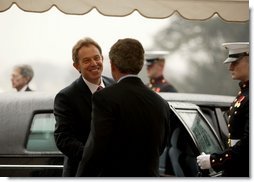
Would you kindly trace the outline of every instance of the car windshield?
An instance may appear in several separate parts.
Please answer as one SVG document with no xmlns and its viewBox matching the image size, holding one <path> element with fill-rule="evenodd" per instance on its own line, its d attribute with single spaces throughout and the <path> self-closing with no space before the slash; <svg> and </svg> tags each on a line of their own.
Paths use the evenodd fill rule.
<svg viewBox="0 0 254 182">
<path fill-rule="evenodd" d="M 180 116 L 186 124 L 192 133 L 194 137 L 197 142 L 200 151 L 207 153 L 212 153 L 216 152 L 221 151 L 221 148 L 219 143 L 215 135 L 212 130 L 209 126 L 205 120 L 197 110 L 189 110 L 177 109 L 177 111 Z"/>
</svg>

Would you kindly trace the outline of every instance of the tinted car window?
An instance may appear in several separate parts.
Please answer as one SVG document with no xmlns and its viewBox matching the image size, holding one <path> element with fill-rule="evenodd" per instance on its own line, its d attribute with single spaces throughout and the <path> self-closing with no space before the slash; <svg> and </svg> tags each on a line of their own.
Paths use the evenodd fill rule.
<svg viewBox="0 0 254 182">
<path fill-rule="evenodd" d="M 33 118 L 31 127 L 28 138 L 26 149 L 29 151 L 41 151 L 39 152 L 48 151 L 58 151 L 54 139 L 54 135 L 55 119 L 53 113 L 41 113 L 39 114 L 35 114 Z"/>
<path fill-rule="evenodd" d="M 197 110 L 189 110 L 177 109 L 177 111 L 180 116 L 191 130 L 196 141 L 197 141 L 200 151 L 207 153 L 211 153 L 220 151 L 221 149 L 220 145 L 216 137 L 211 129 L 207 123 Z"/>
</svg>

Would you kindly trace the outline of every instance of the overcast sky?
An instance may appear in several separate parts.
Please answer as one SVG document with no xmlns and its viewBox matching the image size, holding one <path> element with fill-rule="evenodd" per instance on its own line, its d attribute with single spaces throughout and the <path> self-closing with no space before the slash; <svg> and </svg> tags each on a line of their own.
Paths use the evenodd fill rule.
<svg viewBox="0 0 254 182">
<path fill-rule="evenodd" d="M 140 40 L 145 48 L 146 49 L 150 48 L 152 44 L 153 35 L 160 29 L 169 24 L 169 19 L 148 19 L 143 17 L 136 12 L 126 17 L 107 17 L 100 14 L 95 10 L 83 16 L 75 15 L 66 15 L 54 8 L 47 12 L 43 13 L 30 13 L 24 12 L 15 6 L 7 11 L 0 14 L 0 20 L 1 24 L 0 33 L 0 51 L 1 49 L 0 58 L 0 87 L 3 91 L 12 89 L 9 81 L 11 69 L 13 65 L 21 63 L 28 63 L 38 61 L 48 62 L 53 64 L 57 64 L 60 67 L 71 67 L 72 62 L 71 55 L 71 50 L 74 44 L 81 38 L 85 36 L 93 37 L 101 46 L 105 57 L 107 58 L 107 55 L 110 48 L 119 38 L 131 37 Z M 108 66 L 106 65 L 104 70 L 108 71 Z"/>
<path fill-rule="evenodd" d="M 58 74 L 58 80 L 61 80 L 64 75 L 68 76 L 69 70 L 65 71 L 66 67 L 76 71 L 72 67 L 71 51 L 74 44 L 81 38 L 85 36 L 93 37 L 102 47 L 105 59 L 104 63 L 104 73 L 109 74 L 109 65 L 107 61 L 107 55 L 110 48 L 119 38 L 132 37 L 141 41 L 145 49 L 149 49 L 152 45 L 154 35 L 169 24 L 171 18 L 163 19 L 149 19 L 142 16 L 135 12 L 127 17 L 107 17 L 100 14 L 95 10 L 83 15 L 66 15 L 54 8 L 47 12 L 43 13 L 31 13 L 25 12 L 14 6 L 12 8 L 0 14 L 0 23 L 1 21 L 0 35 L 0 91 L 12 91 L 10 80 L 10 76 L 12 68 L 15 64 L 40 62 L 52 64 L 52 68 L 45 71 L 39 70 L 35 70 L 35 79 L 31 80 L 35 88 L 38 88 L 38 84 L 43 85 L 36 80 L 38 73 L 48 75 L 49 78 L 56 77 L 50 74 Z M 183 68 L 187 65 L 178 65 L 177 68 Z M 51 88 L 50 84 L 47 88 Z M 61 74 L 59 72 L 63 70 Z"/>
</svg>

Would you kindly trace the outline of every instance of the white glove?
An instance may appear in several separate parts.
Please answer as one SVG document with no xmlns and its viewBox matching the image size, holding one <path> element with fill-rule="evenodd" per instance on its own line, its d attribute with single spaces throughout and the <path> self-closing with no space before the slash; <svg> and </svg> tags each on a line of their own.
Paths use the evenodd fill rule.
<svg viewBox="0 0 254 182">
<path fill-rule="evenodd" d="M 197 163 L 200 167 L 202 169 L 207 169 L 211 168 L 210 158 L 210 154 L 205 154 L 203 151 L 202 154 L 197 157 Z"/>
</svg>

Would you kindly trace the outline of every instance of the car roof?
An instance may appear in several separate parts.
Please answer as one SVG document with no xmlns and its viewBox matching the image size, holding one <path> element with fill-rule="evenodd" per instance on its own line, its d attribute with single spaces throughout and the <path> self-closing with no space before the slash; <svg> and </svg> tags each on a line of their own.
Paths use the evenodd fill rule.
<svg viewBox="0 0 254 182">
<path fill-rule="evenodd" d="M 30 127 L 30 126 L 34 112 L 38 112 L 53 111 L 54 98 L 57 93 L 51 92 L 42 92 L 35 91 L 31 92 L 10 92 L 0 93 L 0 145 L 6 147 L 1 147 L 0 154 L 20 154 L 24 153 L 25 144 L 27 131 Z M 222 106 L 228 107 L 231 102 L 233 101 L 234 97 L 230 96 L 224 96 L 200 94 L 171 93 L 157 93 L 161 96 L 166 100 L 170 102 L 187 102 L 199 105 L 210 106 Z"/>
<path fill-rule="evenodd" d="M 227 107 L 232 103 L 235 97 L 233 96 L 220 95 L 202 94 L 183 93 L 177 93 L 165 92 L 161 92 L 157 94 L 161 95 L 160 96 L 169 102 L 186 102 L 195 104 L 199 106 L 210 106 Z"/>
</svg>

